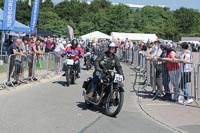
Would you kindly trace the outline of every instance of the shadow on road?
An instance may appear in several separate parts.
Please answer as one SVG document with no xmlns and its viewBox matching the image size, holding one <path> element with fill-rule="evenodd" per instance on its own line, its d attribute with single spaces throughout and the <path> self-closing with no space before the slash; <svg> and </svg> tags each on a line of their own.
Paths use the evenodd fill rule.
<svg viewBox="0 0 200 133">
<path fill-rule="evenodd" d="M 59 84 L 63 86 L 67 85 L 66 84 L 66 81 L 55 81 L 51 83 L 55 84 Z"/>
<path fill-rule="evenodd" d="M 66 82 L 67 81 L 53 81 L 55 82 L 51 82 L 55 84 L 61 84 L 59 85 L 66 86 L 67 88 Z M 74 84 L 69 84 L 72 85 L 76 85 L 76 83 Z"/>
<path fill-rule="evenodd" d="M 93 105 L 93 106 L 90 107 L 86 106 L 87 105 L 83 102 L 76 102 L 78 107 L 82 109 L 83 110 L 88 110 L 99 113 L 103 113 L 102 112 L 101 108 L 98 107 Z"/>
</svg>

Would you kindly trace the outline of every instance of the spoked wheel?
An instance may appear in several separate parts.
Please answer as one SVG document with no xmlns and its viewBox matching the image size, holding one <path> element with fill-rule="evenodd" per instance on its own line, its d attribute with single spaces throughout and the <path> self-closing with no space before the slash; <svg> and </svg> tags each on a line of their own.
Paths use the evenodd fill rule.
<svg viewBox="0 0 200 133">
<path fill-rule="evenodd" d="M 65 72 L 67 84 L 67 86 L 69 86 L 71 82 L 70 69 L 67 69 Z"/>
<path fill-rule="evenodd" d="M 88 107 L 92 107 L 94 105 L 86 100 L 85 101 L 85 105 Z M 86 94 L 88 94 L 90 89 L 92 85 L 92 82 L 90 82 L 87 88 Z"/>
<path fill-rule="evenodd" d="M 71 82 L 69 83 L 74 84 L 75 84 L 76 76 L 76 71 L 71 70 L 70 76 Z"/>
<path fill-rule="evenodd" d="M 111 117 L 115 117 L 120 111 L 123 105 L 124 99 L 124 94 L 123 92 L 119 92 L 119 90 L 117 89 L 113 89 L 113 93 L 112 91 L 108 96 L 106 100 L 105 107 L 105 114 Z"/>
<path fill-rule="evenodd" d="M 90 61 L 91 60 L 87 60 L 86 63 L 86 69 L 89 70 L 91 68 Z"/>
</svg>

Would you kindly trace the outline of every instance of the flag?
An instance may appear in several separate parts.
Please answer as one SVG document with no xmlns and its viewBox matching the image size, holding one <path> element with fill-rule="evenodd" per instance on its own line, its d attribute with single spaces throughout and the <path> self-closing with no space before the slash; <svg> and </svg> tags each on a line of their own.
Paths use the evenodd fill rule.
<svg viewBox="0 0 200 133">
<path fill-rule="evenodd" d="M 29 0 L 28 5 L 31 6 L 31 0 Z"/>
<path fill-rule="evenodd" d="M 35 29 L 37 24 L 38 18 L 38 14 L 39 10 L 40 0 L 34 0 L 33 6 L 32 9 L 31 19 L 30 26 L 30 32 L 33 33 L 35 32 Z"/>
<path fill-rule="evenodd" d="M 71 41 L 74 37 L 74 35 L 73 28 L 71 26 L 67 25 L 68 30 L 68 34 L 69 34 Z"/>
<path fill-rule="evenodd" d="M 4 0 L 4 6 L 3 21 L 3 30 L 10 30 L 14 29 L 15 20 L 16 10 L 16 0 Z"/>
</svg>

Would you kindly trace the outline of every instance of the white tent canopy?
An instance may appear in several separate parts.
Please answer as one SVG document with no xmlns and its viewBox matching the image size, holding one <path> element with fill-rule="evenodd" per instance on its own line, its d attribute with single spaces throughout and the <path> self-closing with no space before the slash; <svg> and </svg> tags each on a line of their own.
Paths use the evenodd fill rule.
<svg viewBox="0 0 200 133">
<path fill-rule="evenodd" d="M 114 41 L 114 39 L 118 39 L 119 38 L 120 40 L 124 40 L 126 39 L 135 41 L 139 41 L 141 40 L 147 42 L 148 40 L 153 41 L 157 40 L 158 37 L 154 34 L 150 34 L 138 33 L 123 33 L 117 32 L 113 32 L 112 31 L 111 36 Z"/>
<path fill-rule="evenodd" d="M 94 31 L 94 32 L 89 33 L 85 35 L 80 36 L 80 39 L 84 40 L 89 39 L 101 39 L 99 38 L 104 39 L 111 39 L 111 36 L 108 35 L 98 31 Z"/>
</svg>

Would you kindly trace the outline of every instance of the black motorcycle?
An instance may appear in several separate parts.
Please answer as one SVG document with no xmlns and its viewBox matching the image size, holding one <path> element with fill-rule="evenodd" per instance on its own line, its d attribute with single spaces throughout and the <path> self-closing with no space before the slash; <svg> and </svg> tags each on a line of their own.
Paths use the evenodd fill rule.
<svg viewBox="0 0 200 133">
<path fill-rule="evenodd" d="M 87 53 L 86 62 L 86 69 L 89 70 L 91 69 L 94 63 L 94 53 L 87 52 L 86 55 Z"/>
<path fill-rule="evenodd" d="M 77 72 L 76 65 L 78 62 L 79 58 L 77 56 L 71 55 L 67 55 L 67 58 L 64 60 L 63 65 L 64 65 L 63 68 L 65 72 L 66 80 L 67 83 L 65 84 L 68 86 L 71 84 L 75 84 L 75 80 L 77 79 Z"/>
<path fill-rule="evenodd" d="M 105 72 L 107 74 L 103 74 L 101 80 L 100 78 L 100 82 L 96 85 L 95 93 L 94 91 L 93 97 L 90 97 L 86 94 L 88 94 L 92 85 L 92 80 L 94 80 L 90 77 L 87 81 L 84 81 L 83 86 L 83 88 L 86 90 L 83 90 L 83 94 L 85 101 L 86 106 L 90 107 L 94 105 L 98 106 L 103 108 L 105 114 L 111 117 L 115 117 L 120 111 L 123 105 L 124 99 L 124 92 L 123 85 L 122 80 L 123 82 L 123 76 L 116 73 L 117 72 L 113 70 L 109 70 Z"/>
</svg>

